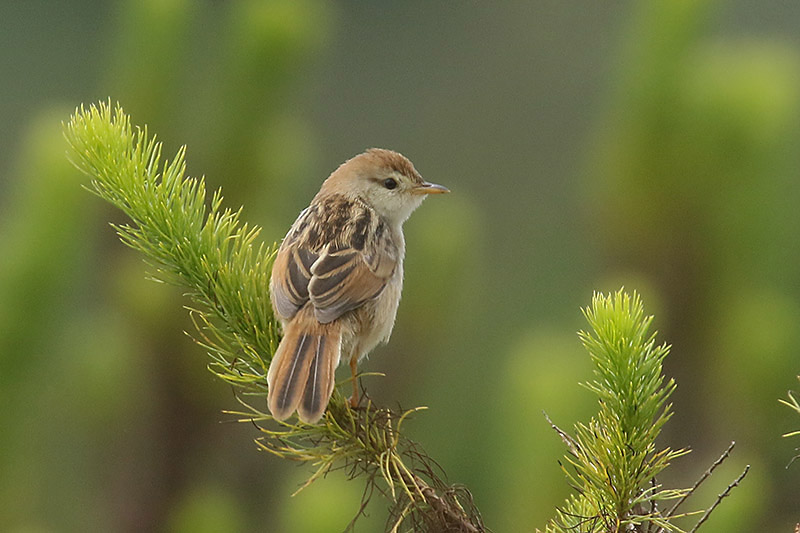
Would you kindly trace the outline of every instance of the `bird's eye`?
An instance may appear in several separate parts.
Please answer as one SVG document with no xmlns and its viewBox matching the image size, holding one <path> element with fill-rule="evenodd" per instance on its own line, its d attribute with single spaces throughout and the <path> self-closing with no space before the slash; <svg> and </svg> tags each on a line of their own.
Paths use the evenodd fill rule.
<svg viewBox="0 0 800 533">
<path fill-rule="evenodd" d="M 388 179 L 384 180 L 383 184 L 386 189 L 392 190 L 396 188 L 397 187 L 397 183 L 395 179 L 391 178 L 386 178 Z"/>
</svg>

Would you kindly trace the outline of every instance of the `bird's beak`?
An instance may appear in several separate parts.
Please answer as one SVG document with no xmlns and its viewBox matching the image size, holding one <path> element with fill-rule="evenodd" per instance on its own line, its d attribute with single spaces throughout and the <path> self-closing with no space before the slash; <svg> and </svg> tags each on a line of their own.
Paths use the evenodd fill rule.
<svg viewBox="0 0 800 533">
<path fill-rule="evenodd" d="M 427 182 L 423 182 L 423 183 L 413 188 L 411 191 L 417 194 L 436 194 L 449 193 L 450 191 L 444 186 Z"/>
</svg>

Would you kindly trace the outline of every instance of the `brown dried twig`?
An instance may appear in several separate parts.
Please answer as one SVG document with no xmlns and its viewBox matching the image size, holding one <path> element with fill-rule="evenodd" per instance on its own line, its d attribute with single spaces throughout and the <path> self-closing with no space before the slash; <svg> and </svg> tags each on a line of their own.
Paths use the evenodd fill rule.
<svg viewBox="0 0 800 533">
<path fill-rule="evenodd" d="M 686 501 L 687 498 L 696 491 L 696 490 L 705 480 L 711 476 L 715 469 L 719 466 L 728 458 L 736 443 L 732 441 L 728 448 L 724 452 L 703 474 L 685 495 L 683 496 L 667 511 L 666 516 L 670 517 L 674 516 L 679 506 Z M 657 533 L 663 533 L 665 529 L 661 528 Z"/>
<path fill-rule="evenodd" d="M 720 494 L 718 496 L 715 502 L 706 511 L 697 523 L 689 532 L 690 533 L 696 532 L 700 526 L 704 523 L 721 502 L 724 498 L 728 496 L 733 488 L 737 487 L 747 474 L 751 465 L 747 465 L 742 473 Z"/>
</svg>

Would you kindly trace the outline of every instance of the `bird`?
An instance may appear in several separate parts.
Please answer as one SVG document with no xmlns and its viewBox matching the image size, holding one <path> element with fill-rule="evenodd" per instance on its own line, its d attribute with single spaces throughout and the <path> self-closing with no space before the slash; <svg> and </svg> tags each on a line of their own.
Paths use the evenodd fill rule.
<svg viewBox="0 0 800 533">
<path fill-rule="evenodd" d="M 309 205 L 299 215 L 282 241 L 274 260 L 270 280 L 270 299 L 275 314 L 282 326 L 283 335 L 270 363 L 267 375 L 268 389 L 268 407 L 273 418 L 280 421 L 286 420 L 296 411 L 301 422 L 315 425 L 325 412 L 334 388 L 336 369 L 342 359 L 347 360 L 351 370 L 353 393 L 349 400 L 350 407 L 358 406 L 357 365 L 378 343 L 389 341 L 402 292 L 405 246 L 403 224 L 428 195 L 450 192 L 446 187 L 425 181 L 408 158 L 392 150 L 372 148 L 342 163 L 323 183 Z"/>
</svg>

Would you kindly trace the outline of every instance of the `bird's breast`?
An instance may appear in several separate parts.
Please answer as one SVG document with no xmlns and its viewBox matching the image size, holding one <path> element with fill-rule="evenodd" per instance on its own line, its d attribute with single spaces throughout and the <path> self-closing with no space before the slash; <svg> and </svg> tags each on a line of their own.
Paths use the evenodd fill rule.
<svg viewBox="0 0 800 533">
<path fill-rule="evenodd" d="M 392 332 L 401 296 L 403 280 L 403 266 L 401 258 L 394 273 L 382 292 L 375 298 L 352 312 L 346 317 L 342 316 L 343 322 L 342 353 L 347 355 L 343 357 L 355 356 L 360 359 L 367 355 L 378 343 L 388 341 Z"/>
</svg>

